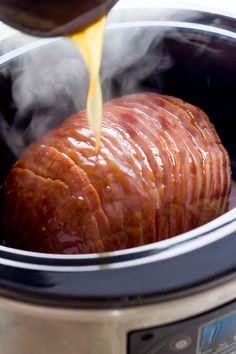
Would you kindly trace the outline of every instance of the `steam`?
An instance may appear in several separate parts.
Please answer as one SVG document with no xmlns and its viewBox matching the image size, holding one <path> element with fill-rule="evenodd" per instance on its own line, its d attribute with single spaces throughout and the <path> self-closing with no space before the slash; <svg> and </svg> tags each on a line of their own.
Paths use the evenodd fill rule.
<svg viewBox="0 0 236 354">
<path fill-rule="evenodd" d="M 38 47 L 31 50 L 26 50 L 25 54 L 17 57 L 11 63 L 5 71 L 5 75 L 11 77 L 12 85 L 12 106 L 14 113 L 13 121 L 1 116 L 0 127 L 2 138 L 15 156 L 19 157 L 26 146 L 37 139 L 49 130 L 57 125 L 69 115 L 85 107 L 88 85 L 88 77 L 83 60 L 78 50 L 73 43 L 66 39 L 61 39 L 50 42 L 37 39 Z M 154 73 L 155 80 L 155 90 L 162 90 L 163 86 L 160 74 L 173 65 L 173 59 L 163 44 L 163 38 L 170 35 L 170 30 L 151 26 L 147 31 L 143 28 L 142 23 L 134 23 L 136 18 L 145 21 L 145 16 L 148 16 L 149 22 L 157 18 L 162 20 L 166 19 L 167 13 L 163 10 L 157 15 L 158 8 L 145 13 L 141 8 L 134 13 L 130 11 L 114 11 L 107 25 L 105 40 L 103 65 L 101 71 L 104 95 L 105 100 L 132 92 L 137 92 L 145 89 L 145 79 Z M 7 42 L 4 51 L 10 52 L 18 48 L 34 46 L 36 38 L 19 34 Z M 128 28 L 123 21 L 131 22 Z M 173 10 L 173 19 L 176 15 L 176 10 Z M 169 10 L 167 19 L 171 18 Z"/>
<path fill-rule="evenodd" d="M 165 50 L 162 44 L 162 40 L 166 33 L 162 30 L 157 31 L 153 29 L 147 31 L 140 27 L 130 27 L 127 34 L 127 28 L 118 27 L 119 34 L 115 39 L 115 46 L 111 46 L 114 39 L 114 32 L 115 26 L 112 26 L 107 28 L 106 43 L 111 43 L 104 48 L 104 60 L 102 69 L 103 85 L 104 99 L 108 100 L 115 96 L 119 96 L 143 90 L 143 81 L 151 75 L 155 70 L 156 80 L 156 89 L 162 85 L 159 74 L 164 70 L 166 70 L 172 66 L 173 62 L 171 57 Z"/>
<path fill-rule="evenodd" d="M 57 125 L 69 115 L 85 107 L 88 84 L 88 77 L 83 60 L 77 48 L 67 40 L 62 39 L 56 42 L 28 52 L 14 60 L 6 74 L 11 76 L 12 84 L 12 96 L 15 112 L 13 122 L 8 123 L 6 119 L 0 119 L 1 134 L 16 157 L 20 155 L 27 145 L 41 136 L 47 131 Z M 163 63 L 160 55 L 147 54 L 151 46 L 161 41 L 162 34 L 157 35 L 154 30 L 148 35 L 138 28 L 128 32 L 124 30 L 119 31 L 119 36 L 114 37 L 114 31 L 109 30 L 105 39 L 104 59 L 102 69 L 102 78 L 105 101 L 115 96 L 139 90 L 140 81 L 146 77 L 157 67 L 161 70 L 171 65 L 171 59 L 167 55 Z M 114 77 L 116 81 L 117 90 L 114 86 Z M 139 47 L 136 46 L 139 40 Z M 126 70 L 126 75 L 123 74 Z"/>
<path fill-rule="evenodd" d="M 34 141 L 50 129 L 57 125 L 68 115 L 80 110 L 84 105 L 86 98 L 86 88 L 88 80 L 87 74 L 79 51 L 66 39 L 62 39 L 51 44 L 47 43 L 38 48 L 16 58 L 5 72 L 6 75 L 11 77 L 12 85 L 12 104 L 15 109 L 14 119 L 11 123 L 5 119 L 1 119 L 0 123 L 1 133 L 15 156 L 19 156 L 28 144 Z M 24 39 L 28 39 L 27 35 Z"/>
</svg>

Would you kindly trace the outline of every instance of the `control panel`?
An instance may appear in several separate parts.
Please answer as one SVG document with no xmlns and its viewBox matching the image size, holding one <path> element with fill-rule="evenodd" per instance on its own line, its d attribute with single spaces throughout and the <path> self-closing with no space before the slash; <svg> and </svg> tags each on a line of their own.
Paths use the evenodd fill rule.
<svg viewBox="0 0 236 354">
<path fill-rule="evenodd" d="M 183 321 L 165 326 L 140 330 L 129 333 L 128 338 L 128 354 L 169 354 L 173 353 L 188 354 L 236 354 L 236 302 L 233 302 L 218 309 L 196 317 Z"/>
</svg>

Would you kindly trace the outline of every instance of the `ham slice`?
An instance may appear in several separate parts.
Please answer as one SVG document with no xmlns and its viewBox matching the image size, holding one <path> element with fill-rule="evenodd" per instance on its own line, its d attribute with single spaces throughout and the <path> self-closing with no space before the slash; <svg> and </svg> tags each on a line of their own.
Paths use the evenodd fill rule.
<svg viewBox="0 0 236 354">
<path fill-rule="evenodd" d="M 205 223 L 219 216 L 228 210 L 231 185 L 231 174 L 229 157 L 216 132 L 205 113 L 198 108 L 173 97 L 160 95 L 153 93 L 139 93 L 115 99 L 104 105 L 103 122 L 100 151 L 96 154 L 94 137 L 88 127 L 85 111 L 75 114 L 27 149 L 20 160 L 15 164 L 6 180 L 4 190 L 4 222 L 11 245 L 22 249 L 39 252 L 73 254 L 107 252 L 138 246 L 162 240 L 182 233 Z"/>
</svg>

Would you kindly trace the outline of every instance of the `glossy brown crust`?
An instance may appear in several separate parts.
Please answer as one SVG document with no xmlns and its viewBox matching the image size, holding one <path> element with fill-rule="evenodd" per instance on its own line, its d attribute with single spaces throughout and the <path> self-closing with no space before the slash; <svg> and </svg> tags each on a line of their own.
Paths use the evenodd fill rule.
<svg viewBox="0 0 236 354">
<path fill-rule="evenodd" d="M 20 248 L 32 251 L 52 253 L 81 253 L 106 252 L 142 245 L 171 237 L 198 226 L 226 212 L 228 208 L 231 180 L 231 175 L 229 159 L 213 126 L 206 115 L 200 109 L 175 98 L 151 93 L 140 93 L 119 98 L 105 104 L 100 151 L 96 155 L 94 147 L 94 139 L 88 126 L 84 111 L 69 118 L 56 129 L 50 132 L 33 145 L 29 147 L 12 169 L 6 181 L 4 191 L 4 217 L 6 229 L 12 244 Z"/>
</svg>

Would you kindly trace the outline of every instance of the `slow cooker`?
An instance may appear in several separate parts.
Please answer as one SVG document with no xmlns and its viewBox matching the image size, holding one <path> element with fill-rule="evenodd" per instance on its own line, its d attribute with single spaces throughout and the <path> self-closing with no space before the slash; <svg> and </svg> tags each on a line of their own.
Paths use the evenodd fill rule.
<svg viewBox="0 0 236 354">
<path fill-rule="evenodd" d="M 0 264 L 0 354 L 116 354 L 213 353 L 236 353 L 236 216 L 235 197 L 232 197 L 229 211 L 222 216 L 198 228 L 168 240 L 141 247 L 106 254 L 76 255 L 56 255 L 32 253 L 11 248 L 5 243 L 4 230 L 1 229 Z M 234 179 L 236 150 L 235 139 L 236 26 L 236 18 L 222 9 L 198 6 L 158 5 L 156 1 L 118 3 L 109 16 L 105 37 L 104 59 L 102 70 L 104 93 L 106 99 L 131 92 L 144 91 L 155 91 L 180 97 L 203 108 L 210 117 L 231 157 Z M 13 163 L 24 147 L 69 115 L 84 106 L 86 94 L 83 88 L 88 80 L 82 60 L 77 50 L 68 40 L 61 38 L 42 39 L 11 31 L 9 35 L 1 39 L 0 74 L 0 137 L 1 185 Z"/>
</svg>

